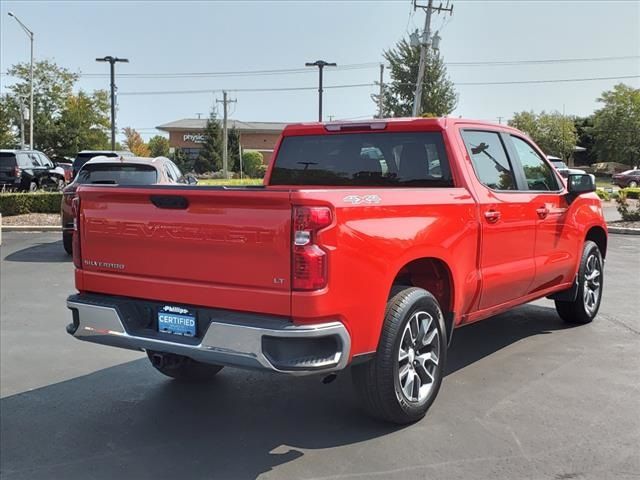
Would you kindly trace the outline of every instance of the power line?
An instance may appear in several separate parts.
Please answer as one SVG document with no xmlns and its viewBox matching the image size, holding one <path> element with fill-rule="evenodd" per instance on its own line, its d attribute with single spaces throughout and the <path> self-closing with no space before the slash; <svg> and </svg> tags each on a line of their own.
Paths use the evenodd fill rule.
<svg viewBox="0 0 640 480">
<path fill-rule="evenodd" d="M 137 78 L 141 79 L 162 78 L 202 78 L 280 75 L 314 73 L 310 70 L 301 68 L 282 69 L 206 72 L 172 72 L 138 73 L 125 73 L 119 74 L 119 78 Z M 446 67 L 512 66 L 525 65 L 557 64 L 570 63 L 587 63 L 622 60 L 640 60 L 640 55 L 631 55 L 629 56 L 617 56 L 581 58 L 523 60 L 477 61 L 445 62 Z M 346 71 L 364 69 L 371 69 L 379 67 L 380 62 L 363 62 L 365 63 L 346 64 L 338 66 L 336 70 Z M 77 73 L 80 78 L 101 78 L 108 77 L 108 74 L 98 73 Z M 3 71 L 0 75 L 7 77 L 14 77 Z"/>
<path fill-rule="evenodd" d="M 119 96 L 152 95 L 193 94 L 200 94 L 219 93 L 224 91 L 249 93 L 254 92 L 304 91 L 317 90 L 317 87 L 311 86 L 307 87 L 285 87 L 263 88 L 240 88 L 210 89 L 186 90 L 146 91 L 119 92 Z M 620 80 L 640 78 L 640 75 L 628 75 L 626 76 L 594 77 L 586 78 L 557 79 L 541 80 L 505 81 L 487 82 L 454 82 L 455 86 L 477 86 L 531 84 L 560 83 L 579 82 L 609 80 Z M 340 89 L 344 88 L 379 87 L 379 83 L 360 83 L 356 84 L 345 84 L 324 86 L 325 89 Z M 414 83 L 403 83 L 402 85 L 407 85 L 414 86 Z M 393 82 L 385 84 L 388 86 L 394 86 Z"/>
</svg>

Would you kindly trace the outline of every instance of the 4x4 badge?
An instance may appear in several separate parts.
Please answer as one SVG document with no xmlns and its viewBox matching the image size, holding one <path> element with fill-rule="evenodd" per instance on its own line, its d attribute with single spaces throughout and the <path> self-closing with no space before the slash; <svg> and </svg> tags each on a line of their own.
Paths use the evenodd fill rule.
<svg viewBox="0 0 640 480">
<path fill-rule="evenodd" d="M 349 195 L 343 198 L 343 202 L 350 203 L 355 205 L 362 204 L 379 204 L 381 200 L 380 196 L 373 194 L 375 195 Z"/>
</svg>

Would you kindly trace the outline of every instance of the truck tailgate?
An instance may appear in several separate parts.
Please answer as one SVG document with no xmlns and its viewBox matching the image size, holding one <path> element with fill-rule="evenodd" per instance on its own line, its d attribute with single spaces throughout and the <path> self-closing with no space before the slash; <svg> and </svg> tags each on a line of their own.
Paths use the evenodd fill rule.
<svg viewBox="0 0 640 480">
<path fill-rule="evenodd" d="M 79 274 L 83 291 L 133 296 L 170 302 L 286 315 L 290 315 L 291 209 L 288 190 L 272 191 L 264 189 L 218 189 L 202 187 L 150 188 L 124 188 L 102 186 L 79 188 L 81 216 L 80 222 L 82 269 Z"/>
</svg>

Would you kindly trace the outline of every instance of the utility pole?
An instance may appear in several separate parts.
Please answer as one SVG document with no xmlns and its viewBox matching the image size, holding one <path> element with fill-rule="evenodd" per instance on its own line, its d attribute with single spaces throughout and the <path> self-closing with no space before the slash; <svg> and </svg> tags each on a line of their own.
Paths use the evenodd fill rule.
<svg viewBox="0 0 640 480">
<path fill-rule="evenodd" d="M 384 101 L 383 97 L 384 91 L 384 64 L 381 63 L 380 66 L 379 90 L 378 107 L 378 118 L 383 118 L 383 109 Z"/>
<path fill-rule="evenodd" d="M 116 89 L 115 80 L 115 63 L 121 62 L 126 63 L 130 61 L 127 59 L 110 56 L 106 56 L 102 58 L 96 58 L 97 62 L 110 62 L 110 88 L 111 110 L 111 149 L 115 151 L 115 134 L 116 124 L 115 101 L 115 93 Z"/>
<path fill-rule="evenodd" d="M 14 18 L 29 37 L 30 41 L 30 99 L 29 122 L 29 126 L 30 134 L 29 138 L 31 151 L 35 148 L 34 143 L 33 131 L 34 119 L 34 107 L 33 84 L 34 51 L 34 33 L 21 22 L 19 18 L 15 16 L 12 12 L 8 12 L 9 16 Z M 23 146 L 24 148 L 24 141 Z"/>
<path fill-rule="evenodd" d="M 502 119 L 503 117 L 501 116 L 496 117 L 498 118 L 499 125 L 500 124 L 502 124 Z"/>
<path fill-rule="evenodd" d="M 313 66 L 318 67 L 319 73 L 319 86 L 318 90 L 319 94 L 319 108 L 318 121 L 322 123 L 323 91 L 323 71 L 324 67 L 329 66 L 337 66 L 337 63 L 330 63 L 322 60 L 318 60 L 315 62 L 309 62 L 305 63 L 305 66 Z"/>
<path fill-rule="evenodd" d="M 223 101 L 217 100 L 216 101 L 223 104 L 223 174 L 224 178 L 228 178 L 228 125 L 227 127 L 228 119 L 228 104 L 238 101 L 236 100 L 229 100 L 228 96 L 226 91 L 223 91 Z"/>
<path fill-rule="evenodd" d="M 424 28 L 422 35 L 419 41 L 421 46 L 419 66 L 412 115 L 415 117 L 421 113 L 420 108 L 422 100 L 422 93 L 425 67 L 429 48 L 433 39 L 435 44 L 440 38 L 431 39 L 431 22 L 432 12 L 440 13 L 445 12 L 453 13 L 453 5 L 449 6 L 449 0 L 444 8 L 441 3 L 438 7 L 433 7 L 433 0 L 428 0 L 427 6 L 420 5 L 414 0 L 414 11 L 418 8 L 424 9 L 426 12 Z M 437 38 L 437 31 L 435 36 Z"/>
</svg>

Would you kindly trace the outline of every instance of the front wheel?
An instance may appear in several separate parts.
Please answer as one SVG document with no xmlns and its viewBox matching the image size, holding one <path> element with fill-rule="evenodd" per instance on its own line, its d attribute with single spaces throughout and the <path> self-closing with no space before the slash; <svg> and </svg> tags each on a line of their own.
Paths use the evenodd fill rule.
<svg viewBox="0 0 640 480">
<path fill-rule="evenodd" d="M 223 366 L 213 365 L 196 361 L 188 357 L 174 354 L 152 351 L 147 349 L 147 355 L 153 367 L 160 372 L 167 376 L 180 381 L 189 382 L 204 382 L 212 379 L 218 372 L 222 370 Z"/>
<path fill-rule="evenodd" d="M 598 312 L 601 301 L 603 289 L 603 269 L 604 265 L 601 253 L 597 244 L 592 241 L 586 241 L 584 246 L 578 273 L 578 293 L 574 301 L 555 301 L 556 310 L 561 318 L 566 322 L 584 324 L 589 323 L 594 319 Z"/>
<path fill-rule="evenodd" d="M 435 297 L 426 290 L 413 287 L 401 287 L 394 290 L 388 302 L 383 326 L 375 358 L 367 363 L 353 366 L 352 375 L 355 387 L 364 408 L 370 415 L 393 423 L 402 424 L 411 423 L 422 419 L 436 397 L 440 387 L 446 362 L 447 344 L 442 311 Z"/>
</svg>

